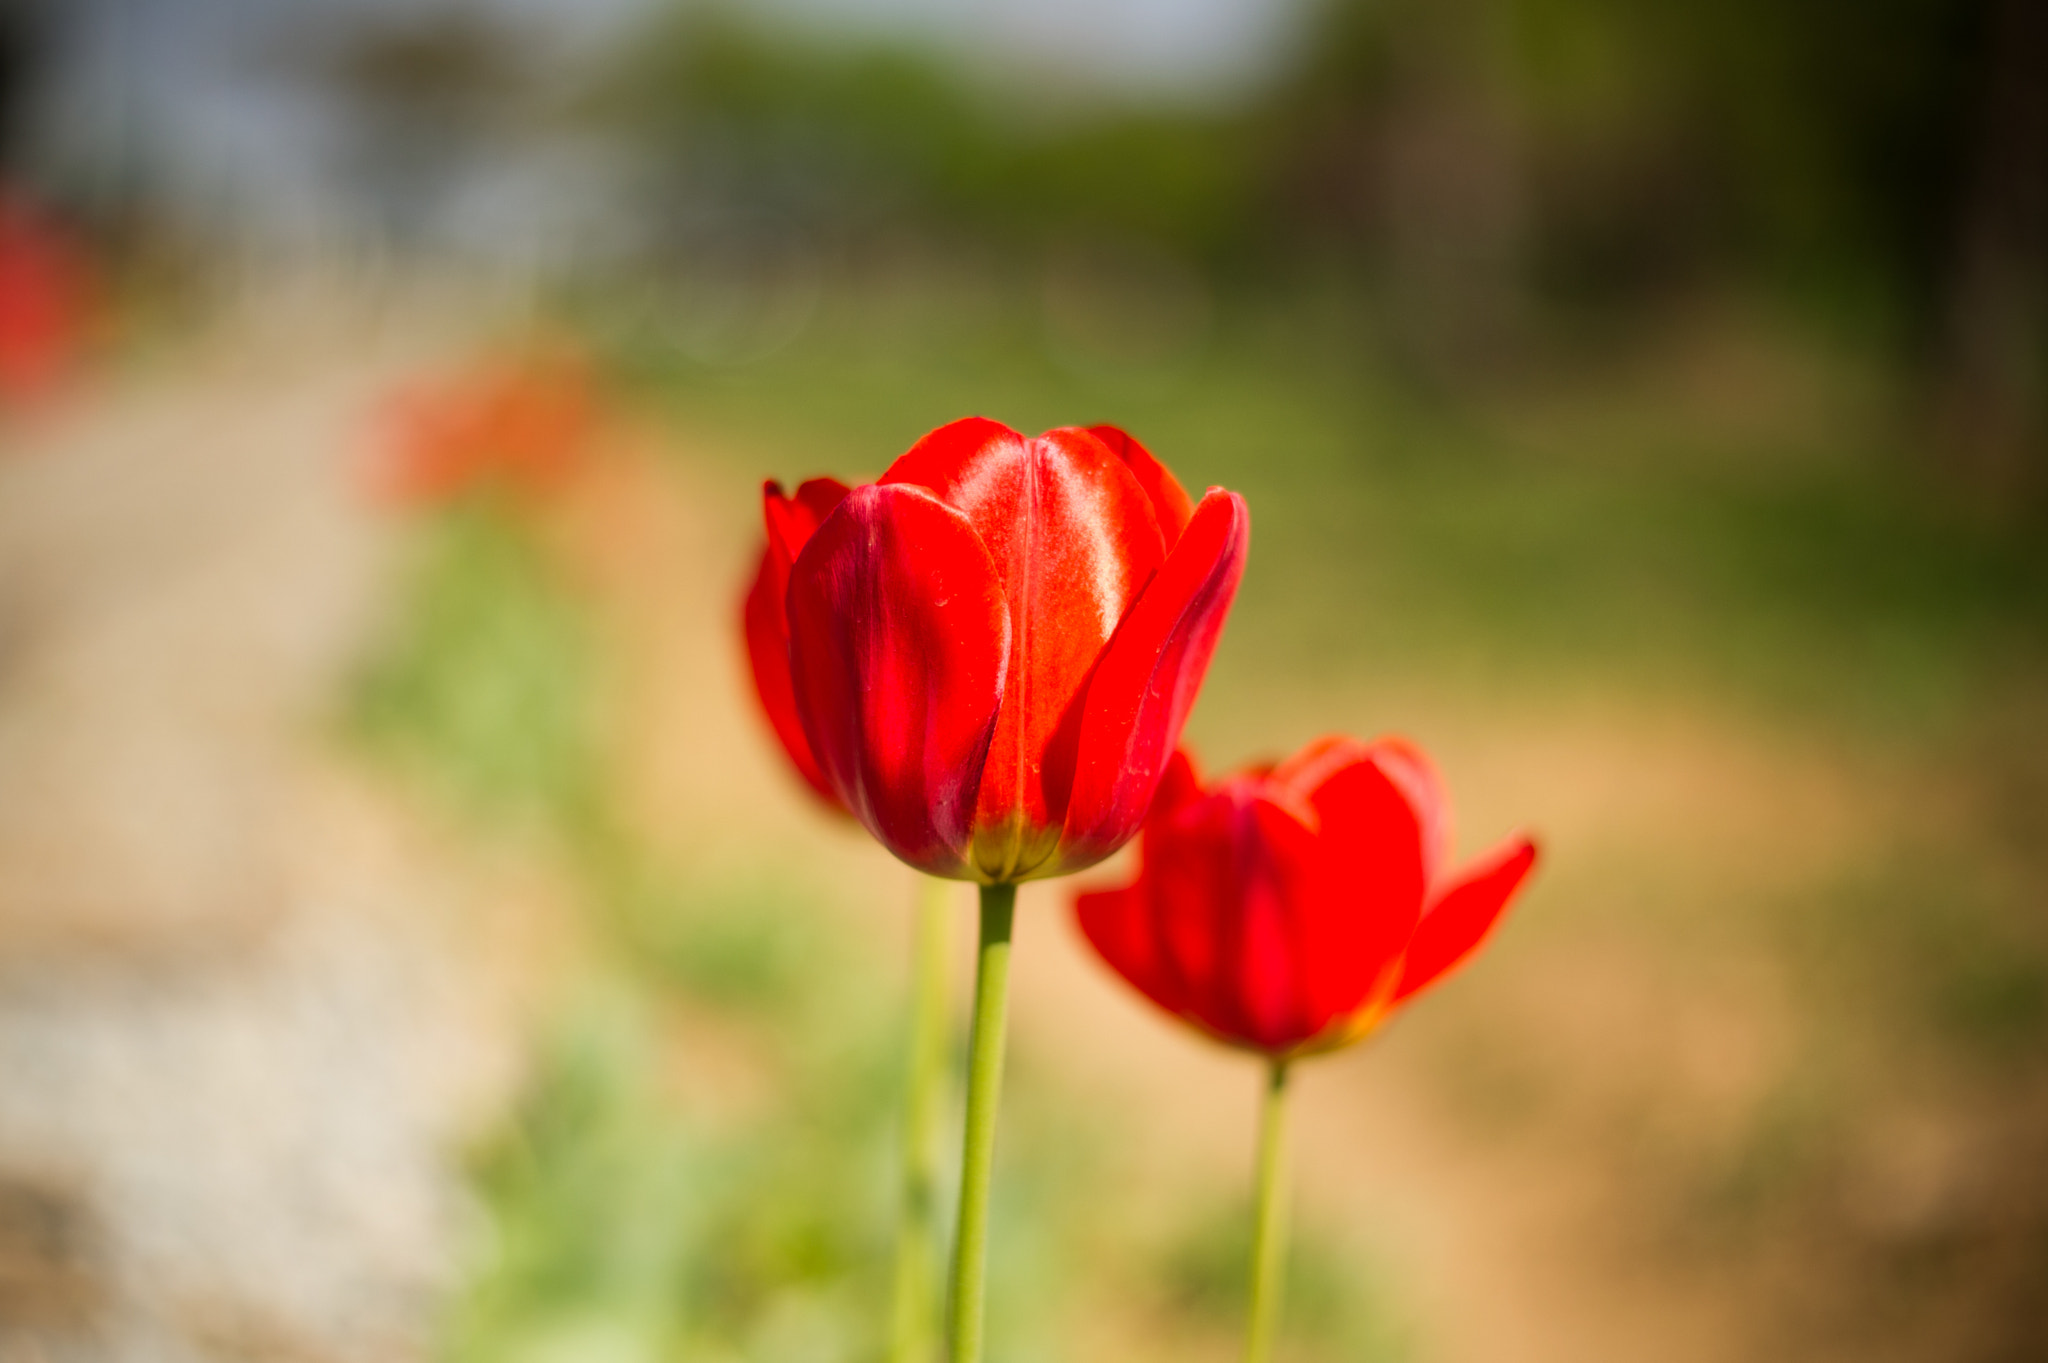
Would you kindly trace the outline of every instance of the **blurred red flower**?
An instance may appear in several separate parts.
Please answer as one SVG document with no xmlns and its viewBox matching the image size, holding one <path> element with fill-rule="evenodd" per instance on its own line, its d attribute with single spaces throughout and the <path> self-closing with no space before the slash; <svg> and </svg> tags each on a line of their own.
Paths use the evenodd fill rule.
<svg viewBox="0 0 2048 1363">
<path fill-rule="evenodd" d="M 972 417 L 933 431 L 893 464 L 879 482 L 847 491 L 794 556 L 785 595 L 795 715 L 825 783 L 876 838 L 907 863 L 936 875 L 1001 884 L 1077 870 L 1111 854 L 1137 831 L 1197 693 L 1241 575 L 1248 541 L 1248 512 L 1237 494 L 1213 488 L 1197 507 L 1143 446 L 1113 428 L 1062 428 L 1031 439 L 993 421 Z"/>
<path fill-rule="evenodd" d="M 85 339 L 90 313 L 91 277 L 84 254 L 55 225 L 19 199 L 0 193 L 0 402 L 19 403 L 41 398 L 65 376 L 77 359 Z"/>
<path fill-rule="evenodd" d="M 600 417 L 587 366 L 574 355 L 549 351 L 498 362 L 457 378 L 405 392 L 395 399 L 390 414 L 390 438 L 376 471 L 376 489 L 382 497 L 401 505 L 436 505 L 478 490 L 502 490 L 537 499 L 554 492 L 590 452 Z"/>
<path fill-rule="evenodd" d="M 1145 826 L 1140 875 L 1127 887 L 1079 895 L 1076 908 L 1083 933 L 1107 963 L 1153 1002 L 1226 1043 L 1282 1058 L 1334 1049 L 1356 1040 L 1476 951 L 1533 865 L 1537 851 L 1529 838 L 1516 834 L 1466 867 L 1448 870 L 1450 806 L 1435 769 L 1423 751 L 1397 738 L 1365 742 L 1337 736 L 1316 741 L 1277 767 L 1251 769 L 1203 790 L 1185 753 L 1177 753 Z"/>
<path fill-rule="evenodd" d="M 774 481 L 765 482 L 763 493 L 766 540 L 743 609 L 743 628 L 755 692 L 787 757 L 804 781 L 830 806 L 842 813 L 848 812 L 814 757 L 796 710 L 791 670 L 786 596 L 791 567 L 820 524 L 848 494 L 847 486 L 831 478 L 817 478 L 802 483 L 792 498 Z"/>
</svg>

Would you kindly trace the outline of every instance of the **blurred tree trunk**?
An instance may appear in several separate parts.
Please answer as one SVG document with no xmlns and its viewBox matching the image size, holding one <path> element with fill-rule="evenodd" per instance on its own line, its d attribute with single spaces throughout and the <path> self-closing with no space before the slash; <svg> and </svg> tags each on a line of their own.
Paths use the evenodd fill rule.
<svg viewBox="0 0 2048 1363">
<path fill-rule="evenodd" d="M 42 64 L 48 57 L 48 15 L 43 5 L 26 0 L 0 0 L 0 177 L 11 183 L 21 176 L 25 157 L 25 135 L 31 93 L 42 72 Z"/>
<path fill-rule="evenodd" d="M 1330 0 L 1309 61 L 1277 109 L 1284 142 L 1282 178 L 1287 230 L 1376 285 L 1375 319 L 1398 358 L 1427 381 L 1452 388 L 1497 371 L 1519 348 L 1529 210 L 1522 139 L 1508 74 L 1512 68 L 1499 5 L 1483 0 Z"/>
<path fill-rule="evenodd" d="M 1383 202 L 1388 301 L 1408 355 L 1432 378 L 1451 383 L 1470 381 L 1513 361 L 1522 329 L 1522 270 L 1527 223 L 1522 167 L 1511 122 L 1495 107 L 1482 83 L 1438 71 L 1394 104 L 1385 131 Z"/>
<path fill-rule="evenodd" d="M 1406 8 L 1394 31 L 1392 92 L 1382 128 L 1379 199 L 1385 214 L 1382 226 L 1391 318 L 1410 360 L 1437 382 L 1468 382 L 1513 361 L 1522 327 L 1522 267 L 1529 220 L 1523 162 L 1514 113 L 1507 105 L 1497 7 L 1469 2 Z"/>
<path fill-rule="evenodd" d="M 2039 494 L 2048 470 L 2048 5 L 2038 0 L 1992 0 L 1972 178 L 1959 205 L 1955 260 L 1945 305 L 1943 345 L 1936 381 L 1937 434 L 1941 457 L 1964 478 L 2001 495 Z"/>
</svg>

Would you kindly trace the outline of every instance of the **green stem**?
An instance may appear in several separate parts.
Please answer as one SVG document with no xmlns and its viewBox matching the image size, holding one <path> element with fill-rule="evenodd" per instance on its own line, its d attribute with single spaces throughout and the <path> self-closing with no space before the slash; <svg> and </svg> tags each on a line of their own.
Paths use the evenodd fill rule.
<svg viewBox="0 0 2048 1363">
<path fill-rule="evenodd" d="M 947 968 L 952 882 L 926 877 L 920 883 L 914 941 L 910 1050 L 902 1135 L 901 1199 L 896 1247 L 891 1363 L 931 1363 L 938 1336 L 938 1290 L 942 1249 L 937 1199 L 948 1050 Z"/>
<path fill-rule="evenodd" d="M 1016 889 L 1014 885 L 984 885 L 980 893 L 980 935 L 958 1223 L 952 1278 L 951 1363 L 980 1363 L 983 1350 L 988 1201 L 1004 1055 L 1010 951 Z"/>
<path fill-rule="evenodd" d="M 1263 1104 L 1258 1159 L 1246 1363 L 1268 1363 L 1279 1318 L 1283 1288 L 1286 1242 L 1285 1111 L 1287 1063 L 1276 1059 L 1272 1064 Z"/>
</svg>

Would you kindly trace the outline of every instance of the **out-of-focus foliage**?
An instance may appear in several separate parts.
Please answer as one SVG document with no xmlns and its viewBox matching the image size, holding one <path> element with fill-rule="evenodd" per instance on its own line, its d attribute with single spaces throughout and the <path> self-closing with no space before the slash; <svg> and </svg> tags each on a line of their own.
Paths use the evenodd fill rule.
<svg viewBox="0 0 2048 1363">
<path fill-rule="evenodd" d="M 1949 461 L 2002 487 L 2038 483 L 2048 407 L 2048 203 L 2038 185 L 2048 163 L 2048 97 L 2033 95 L 2048 64 L 2048 24 L 2028 22 L 2025 0 L 1637 6 L 1620 0 L 1329 0 L 1285 77 L 1225 107 L 1145 105 L 1055 74 L 964 70 L 907 48 L 833 46 L 685 8 L 635 46 L 594 104 L 648 165 L 657 249 L 723 271 L 704 235 L 822 242 L 858 270 L 967 255 L 1048 272 L 1051 295 L 1077 252 L 1102 263 L 1083 279 L 1112 308 L 1153 306 L 1158 262 L 1232 295 L 1283 285 L 1332 297 L 1431 379 L 1464 385 L 1545 365 L 1592 342 L 1626 345 L 1673 308 L 1727 288 L 1773 295 L 1890 364 L 1919 399 L 1916 417 Z"/>
<path fill-rule="evenodd" d="M 1453 5 L 1327 2 L 1292 75 L 1233 107 L 1172 109 L 1133 103 L 1058 73 L 969 73 L 907 48 L 830 46 L 689 7 L 634 45 L 600 106 L 700 197 L 723 194 L 828 224 L 869 228 L 949 226 L 1023 246 L 1075 225 L 1144 235 L 1208 261 L 1283 260 L 1310 237 L 1366 264 L 1399 250 L 1400 219 L 1460 207 L 1507 213 L 1538 277 L 1566 291 L 1636 294 L 1702 269 L 1755 268 L 1803 292 L 1818 285 L 1890 293 L 1923 316 L 1950 261 L 1979 151 L 1981 85 L 1993 62 L 1992 3 L 1890 0 L 1874 5 L 1631 5 L 1615 0 L 1467 0 Z"/>
<path fill-rule="evenodd" d="M 941 230 L 1013 250 L 1041 246 L 1054 233 L 1079 229 L 1144 236 L 1211 258 L 1245 247 L 1258 208 L 1254 141 L 1235 117 L 1103 106 L 1085 88 L 1052 79 L 977 82 L 916 51 L 882 46 L 848 49 L 778 42 L 733 21 L 687 10 L 636 46 L 598 107 L 630 135 L 653 164 L 668 206 L 686 213 L 712 208 L 855 236 Z"/>
<path fill-rule="evenodd" d="M 1401 1363 L 1416 1352 L 1394 1304 L 1371 1274 L 1361 1272 L 1357 1255 L 1336 1248 L 1311 1224 L 1304 1235 L 1298 1227 L 1290 1242 L 1286 1304 L 1288 1328 L 1297 1338 L 1319 1339 L 1339 1357 L 1361 1363 Z M 1163 1300 L 1191 1320 L 1225 1332 L 1242 1327 L 1248 1305 L 1247 1262 L 1251 1253 L 1249 1203 L 1234 1201 L 1192 1214 L 1159 1261 L 1159 1281 Z"/>
<path fill-rule="evenodd" d="M 1399 157 L 1403 135 L 1443 135 L 1493 143 L 1487 163 L 1459 168 L 1436 157 L 1435 173 L 1513 177 L 1539 253 L 1558 284 L 1611 290 L 1661 284 L 1683 266 L 1751 264 L 1798 288 L 1849 281 L 1928 290 L 1946 261 L 1975 146 L 1978 84 L 1990 64 L 1990 4 L 1916 0 L 1786 6 L 1763 3 L 1631 5 L 1622 0 L 1472 0 L 1447 6 L 1398 1 L 1326 5 L 1327 24 L 1295 86 L 1279 102 L 1293 122 L 1328 135 L 1323 171 L 1341 180 L 1343 150 Z M 1383 197 L 1373 211 L 1397 215 L 1403 206 Z"/>
<path fill-rule="evenodd" d="M 570 823 L 595 800 L 597 723 L 592 686 L 596 663 L 587 629 L 569 592 L 552 575 L 528 524 L 487 499 L 462 503 L 426 527 L 404 612 L 395 617 L 356 685 L 348 716 L 350 727 L 473 813 L 540 825 Z"/>
</svg>

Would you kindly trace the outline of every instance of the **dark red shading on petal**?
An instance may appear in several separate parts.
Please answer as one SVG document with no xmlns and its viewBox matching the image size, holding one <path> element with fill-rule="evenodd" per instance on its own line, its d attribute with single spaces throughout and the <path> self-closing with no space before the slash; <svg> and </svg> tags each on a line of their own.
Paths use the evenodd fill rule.
<svg viewBox="0 0 2048 1363">
<path fill-rule="evenodd" d="M 1077 428 L 1062 428 L 1029 440 L 997 423 L 974 417 L 933 431 L 890 467 L 882 483 L 919 485 L 963 514 L 986 547 L 1006 596 L 1012 630 L 1003 704 L 980 783 L 974 858 L 983 875 L 998 880 L 1021 879 L 1049 865 L 1064 825 L 1088 679 L 1118 624 L 1165 560 L 1165 547 L 1150 497 L 1127 466 L 1096 438 Z"/>
<path fill-rule="evenodd" d="M 990 554 L 962 515 L 915 486 L 869 486 L 855 489 L 820 526 L 793 566 L 787 597 L 795 698 L 806 736 L 823 773 L 854 815 L 899 858 L 933 874 L 964 877 L 978 783 L 1002 697 L 1011 642 L 1008 611 Z"/>
<path fill-rule="evenodd" d="M 1205 497 L 1163 567 L 1128 612 L 1095 667 L 1080 719 L 1075 764 L 1058 869 L 1087 866 L 1115 851 L 1135 833 L 1145 815 L 1198 692 L 1241 577 L 1248 547 L 1249 516 L 1242 497 L 1214 488 Z"/>
<path fill-rule="evenodd" d="M 1462 870 L 1457 880 L 1439 893 L 1418 924 L 1410 944 L 1393 1002 L 1399 1003 L 1438 980 L 1474 953 L 1493 929 L 1509 901 L 1534 864 L 1537 849 L 1528 838 L 1517 835 Z"/>
<path fill-rule="evenodd" d="M 794 499 L 785 497 L 778 482 L 765 483 L 763 495 L 767 541 L 742 611 L 748 658 L 757 696 L 786 755 L 804 781 L 828 804 L 844 812 L 844 806 L 814 758 L 796 711 L 789 659 L 789 636 L 785 599 L 791 564 L 823 518 L 843 500 L 848 488 L 832 479 L 813 479 L 801 485 Z"/>
<path fill-rule="evenodd" d="M 1181 1012 L 1221 1037 L 1242 1033 L 1241 981 L 1234 967 L 1241 935 L 1238 906 L 1245 900 L 1249 867 L 1241 854 L 1247 850 L 1255 789 L 1250 782 L 1230 781 L 1154 824 L 1144 846 L 1140 889 L 1145 893 L 1150 930 L 1155 941 L 1166 992 L 1180 1001 Z"/>
<path fill-rule="evenodd" d="M 1150 827 L 1145 846 L 1145 868 L 1134 890 L 1147 932 L 1148 995 L 1227 1043 L 1280 1053 L 1313 1033 L 1319 1023 L 1303 1009 L 1297 946 L 1299 893 L 1311 873 L 1313 833 L 1260 794 L 1257 781 L 1240 777 Z"/>
<path fill-rule="evenodd" d="M 1138 441 L 1120 428 L 1112 425 L 1097 425 L 1086 429 L 1104 443 L 1131 471 L 1152 500 L 1161 530 L 1169 550 L 1182 535 L 1193 512 L 1193 502 L 1175 476 Z"/>
<path fill-rule="evenodd" d="M 1242 900 L 1235 925 L 1236 939 L 1225 959 L 1236 1013 L 1231 1030 L 1254 1047 L 1273 1053 L 1285 1052 L 1324 1028 L 1328 1020 L 1313 994 L 1309 952 L 1319 935 L 1318 920 L 1326 906 L 1317 901 L 1317 888 L 1323 851 L 1317 834 L 1289 809 L 1263 796 L 1251 801 L 1237 859 L 1243 869 L 1240 881 Z"/>
<path fill-rule="evenodd" d="M 844 807 L 819 768 L 796 712 L 789 658 L 789 645 L 783 593 L 787 580 L 787 565 L 778 565 L 772 552 L 765 552 L 744 603 L 743 618 L 748 657 L 758 699 L 787 758 L 807 785 L 828 804 L 843 811 Z"/>
</svg>

